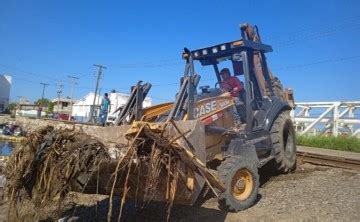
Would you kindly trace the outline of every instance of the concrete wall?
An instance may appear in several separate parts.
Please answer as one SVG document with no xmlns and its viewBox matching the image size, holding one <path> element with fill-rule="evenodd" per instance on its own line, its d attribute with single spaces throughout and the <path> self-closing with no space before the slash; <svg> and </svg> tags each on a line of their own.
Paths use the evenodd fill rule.
<svg viewBox="0 0 360 222">
<path fill-rule="evenodd" d="M 0 115 L 0 124 L 1 124 L 7 123 L 14 120 L 16 119 L 13 119 L 9 116 L 11 115 Z"/>
<path fill-rule="evenodd" d="M 74 123 L 75 122 L 60 121 L 52 120 L 34 119 L 30 119 L 22 117 L 16 117 L 16 124 L 21 125 L 23 129 L 29 132 L 34 131 L 42 127 L 48 126 L 52 126 L 57 129 L 73 129 L 81 131 L 87 134 L 96 138 L 108 146 L 112 146 L 112 145 L 121 143 L 126 145 L 127 141 L 123 136 L 123 134 L 130 126 L 116 126 L 106 127 L 90 125 Z"/>
</svg>

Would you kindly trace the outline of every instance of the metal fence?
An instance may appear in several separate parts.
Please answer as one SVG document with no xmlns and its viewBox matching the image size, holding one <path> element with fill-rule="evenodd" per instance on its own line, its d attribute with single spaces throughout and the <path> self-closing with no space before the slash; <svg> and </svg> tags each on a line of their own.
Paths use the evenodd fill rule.
<svg viewBox="0 0 360 222">
<path fill-rule="evenodd" d="M 336 136 L 341 135 L 345 135 L 360 136 L 360 101 L 349 101 L 347 102 L 337 101 L 335 102 L 300 102 L 296 103 L 295 109 L 291 113 L 294 124 L 296 130 L 300 135 L 307 134 L 321 134 L 326 135 L 330 134 Z"/>
</svg>

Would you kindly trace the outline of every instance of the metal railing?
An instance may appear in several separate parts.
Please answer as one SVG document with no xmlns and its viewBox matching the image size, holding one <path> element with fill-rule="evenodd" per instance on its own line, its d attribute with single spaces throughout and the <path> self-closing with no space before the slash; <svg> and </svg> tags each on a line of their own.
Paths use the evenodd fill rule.
<svg viewBox="0 0 360 222">
<path fill-rule="evenodd" d="M 360 108 L 360 101 L 349 101 L 345 102 L 341 101 L 337 101 L 335 102 L 301 102 L 295 103 L 295 109 L 291 111 L 291 116 L 293 120 L 296 131 L 301 135 L 308 134 L 331 134 L 335 136 L 344 135 L 360 136 L 360 118 L 359 114 Z"/>
</svg>

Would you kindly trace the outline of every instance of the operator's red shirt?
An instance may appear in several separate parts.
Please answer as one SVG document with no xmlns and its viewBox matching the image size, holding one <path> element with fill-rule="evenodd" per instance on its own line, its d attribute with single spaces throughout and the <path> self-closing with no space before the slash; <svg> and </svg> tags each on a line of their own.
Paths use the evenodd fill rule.
<svg viewBox="0 0 360 222">
<path fill-rule="evenodd" d="M 227 79 L 223 81 L 221 85 L 223 89 L 230 92 L 231 96 L 235 97 L 239 97 L 240 93 L 243 89 L 243 86 L 241 82 L 237 77 L 233 76 L 232 76 Z"/>
</svg>

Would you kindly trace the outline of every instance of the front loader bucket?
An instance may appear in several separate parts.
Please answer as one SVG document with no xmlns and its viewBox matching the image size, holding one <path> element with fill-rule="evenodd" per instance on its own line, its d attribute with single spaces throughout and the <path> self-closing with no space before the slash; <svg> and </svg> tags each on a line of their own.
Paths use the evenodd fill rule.
<svg viewBox="0 0 360 222">
<path fill-rule="evenodd" d="M 222 185 L 218 181 L 206 168 L 205 135 L 204 125 L 198 120 L 170 122 L 162 123 L 136 122 L 131 126 L 124 126 L 114 127 L 112 132 L 117 138 L 111 139 L 118 142 L 123 142 L 121 155 L 114 157 L 108 162 L 100 163 L 96 173 L 92 172 L 92 177 L 85 189 L 85 193 L 94 193 L 123 196 L 143 202 L 154 201 L 163 201 L 180 204 L 192 205 L 197 199 L 206 182 L 212 187 L 222 189 Z"/>
</svg>

